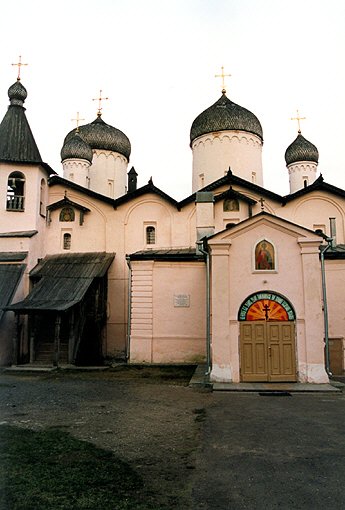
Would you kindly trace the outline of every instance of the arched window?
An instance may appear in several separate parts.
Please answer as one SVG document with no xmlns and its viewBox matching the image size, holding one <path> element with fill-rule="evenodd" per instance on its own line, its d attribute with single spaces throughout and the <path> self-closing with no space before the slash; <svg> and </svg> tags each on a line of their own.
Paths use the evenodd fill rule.
<svg viewBox="0 0 345 510">
<path fill-rule="evenodd" d="M 59 218 L 61 222 L 64 221 L 74 221 L 75 219 L 75 213 L 73 208 L 71 207 L 64 207 L 63 209 L 62 207 L 60 214 L 60 218 Z"/>
<path fill-rule="evenodd" d="M 7 191 L 7 205 L 6 209 L 9 211 L 24 211 L 25 203 L 25 176 L 20 172 L 13 172 L 8 176 Z"/>
<path fill-rule="evenodd" d="M 271 243 L 264 239 L 257 244 L 255 248 L 255 270 L 275 270 L 275 257 L 274 248 Z"/>
<path fill-rule="evenodd" d="M 155 244 L 156 242 L 156 236 L 155 227 L 151 226 L 147 226 L 149 227 L 146 227 L 146 244 Z"/>
<path fill-rule="evenodd" d="M 40 206 L 39 211 L 40 215 L 45 217 L 46 211 L 46 181 L 43 179 L 41 179 L 40 190 Z"/>
<path fill-rule="evenodd" d="M 69 233 L 65 233 L 63 236 L 63 249 L 66 250 L 70 250 L 71 246 L 71 234 Z"/>
<path fill-rule="evenodd" d="M 233 198 L 229 198 L 229 199 L 224 200 L 223 205 L 223 211 L 239 211 L 239 202 L 237 199 Z"/>
</svg>

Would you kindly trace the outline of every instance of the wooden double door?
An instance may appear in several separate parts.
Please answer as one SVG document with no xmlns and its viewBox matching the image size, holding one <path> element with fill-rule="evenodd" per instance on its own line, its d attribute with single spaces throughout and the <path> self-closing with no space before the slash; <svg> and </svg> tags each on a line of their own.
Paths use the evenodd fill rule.
<svg viewBox="0 0 345 510">
<path fill-rule="evenodd" d="M 240 346 L 241 380 L 244 382 L 293 382 L 297 380 L 296 373 L 295 330 L 295 323 L 292 321 L 244 321 L 240 323 Z"/>
</svg>

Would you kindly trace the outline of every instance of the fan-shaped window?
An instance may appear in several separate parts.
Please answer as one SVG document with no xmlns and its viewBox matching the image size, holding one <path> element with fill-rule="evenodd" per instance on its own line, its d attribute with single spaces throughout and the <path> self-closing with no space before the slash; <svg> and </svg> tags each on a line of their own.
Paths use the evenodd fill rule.
<svg viewBox="0 0 345 510">
<path fill-rule="evenodd" d="M 275 257 L 274 248 L 272 244 L 266 240 L 262 240 L 256 245 L 255 250 L 255 270 L 275 270 Z"/>
<path fill-rule="evenodd" d="M 66 250 L 70 250 L 71 246 L 71 234 L 67 233 L 66 232 L 63 236 L 63 249 Z"/>
<path fill-rule="evenodd" d="M 156 242 L 156 234 L 155 227 L 151 226 L 147 226 L 149 227 L 146 227 L 146 243 L 149 244 L 155 244 Z"/>
<path fill-rule="evenodd" d="M 20 172 L 13 172 L 8 176 L 7 191 L 7 207 L 6 207 L 8 211 L 24 211 L 25 203 L 25 176 Z"/>
<path fill-rule="evenodd" d="M 234 198 L 232 198 L 224 200 L 223 205 L 223 211 L 239 211 L 239 202 L 238 200 Z"/>
<path fill-rule="evenodd" d="M 65 207 L 61 210 L 60 215 L 60 221 L 74 221 L 75 219 L 75 213 L 73 208 L 71 207 Z"/>
</svg>

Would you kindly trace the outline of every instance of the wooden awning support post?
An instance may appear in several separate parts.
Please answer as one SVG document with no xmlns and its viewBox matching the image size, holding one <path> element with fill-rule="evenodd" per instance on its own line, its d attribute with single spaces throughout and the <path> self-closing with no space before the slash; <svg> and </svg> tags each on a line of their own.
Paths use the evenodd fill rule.
<svg viewBox="0 0 345 510">
<path fill-rule="evenodd" d="M 13 355 L 12 364 L 16 365 L 18 364 L 19 354 L 20 333 L 20 315 L 19 313 L 15 313 L 15 325 L 13 339 Z"/>
<path fill-rule="evenodd" d="M 57 367 L 58 367 L 59 362 L 60 346 L 60 336 L 61 320 L 61 316 L 62 315 L 58 314 L 56 315 L 55 324 L 54 345 L 54 354 L 53 365 Z"/>
<path fill-rule="evenodd" d="M 32 316 L 30 316 L 30 327 L 29 348 L 29 361 L 31 365 L 35 360 L 35 343 L 36 323 L 36 319 L 35 314 L 32 314 Z"/>
<path fill-rule="evenodd" d="M 68 362 L 69 364 L 73 364 L 75 360 L 74 361 L 74 356 L 75 340 L 76 342 L 75 335 L 75 313 L 73 308 L 70 313 L 69 325 L 69 329 L 68 350 Z"/>
</svg>

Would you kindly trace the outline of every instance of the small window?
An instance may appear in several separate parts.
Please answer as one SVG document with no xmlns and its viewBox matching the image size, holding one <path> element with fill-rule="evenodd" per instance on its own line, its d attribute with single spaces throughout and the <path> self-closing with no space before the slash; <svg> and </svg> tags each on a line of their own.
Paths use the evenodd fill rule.
<svg viewBox="0 0 345 510">
<path fill-rule="evenodd" d="M 204 187 L 204 175 L 203 173 L 199 175 L 199 187 L 202 188 Z"/>
<path fill-rule="evenodd" d="M 70 250 L 71 248 L 71 234 L 67 233 L 66 232 L 63 236 L 63 249 L 66 250 Z"/>
<path fill-rule="evenodd" d="M 114 195 L 114 181 L 112 180 L 108 180 L 108 195 L 109 197 L 113 197 Z"/>
<path fill-rule="evenodd" d="M 252 172 L 252 183 L 256 183 L 256 172 Z"/>
<path fill-rule="evenodd" d="M 40 189 L 40 205 L 39 214 L 44 217 L 45 217 L 46 211 L 46 183 L 44 179 L 41 180 Z"/>
<path fill-rule="evenodd" d="M 147 226 L 149 227 L 146 227 L 146 244 L 155 244 L 156 242 L 156 234 L 155 227 L 151 226 Z"/>
<path fill-rule="evenodd" d="M 61 210 L 60 214 L 60 218 L 59 218 L 61 222 L 67 222 L 74 221 L 75 219 L 75 213 L 73 208 L 71 207 L 65 207 Z"/>
<path fill-rule="evenodd" d="M 25 201 L 25 176 L 20 172 L 13 172 L 8 176 L 7 191 L 7 204 L 6 209 L 9 211 L 24 211 Z"/>
<path fill-rule="evenodd" d="M 224 200 L 223 205 L 223 211 L 239 211 L 239 202 L 238 200 L 234 198 L 232 198 Z"/>
<path fill-rule="evenodd" d="M 275 270 L 275 259 L 274 248 L 271 243 L 264 239 L 257 244 L 255 248 L 255 270 Z"/>
</svg>

